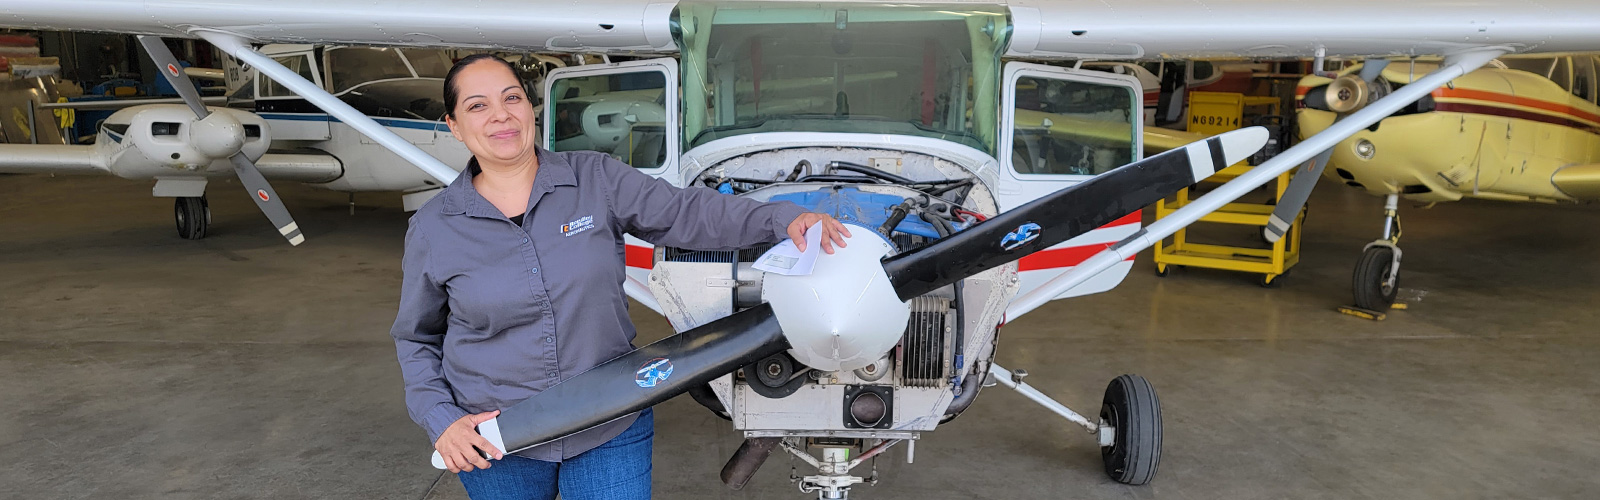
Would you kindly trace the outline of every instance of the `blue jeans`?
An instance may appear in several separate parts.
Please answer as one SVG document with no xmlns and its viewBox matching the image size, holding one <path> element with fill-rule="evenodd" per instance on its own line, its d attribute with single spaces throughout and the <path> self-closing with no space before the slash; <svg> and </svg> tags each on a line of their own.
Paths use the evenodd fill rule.
<svg viewBox="0 0 1600 500">
<path fill-rule="evenodd" d="M 604 444 L 562 462 L 547 462 L 507 454 L 504 459 L 492 462 L 491 468 L 457 474 L 472 500 L 552 500 L 560 491 L 562 500 L 649 500 L 651 492 L 651 466 L 653 431 L 653 411 L 646 408 L 627 430 Z"/>
</svg>

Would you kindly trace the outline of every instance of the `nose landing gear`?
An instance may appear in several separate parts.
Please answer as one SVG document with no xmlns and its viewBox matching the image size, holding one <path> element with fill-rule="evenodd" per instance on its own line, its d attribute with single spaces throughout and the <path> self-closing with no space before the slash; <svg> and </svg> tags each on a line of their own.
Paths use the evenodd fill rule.
<svg viewBox="0 0 1600 500">
<path fill-rule="evenodd" d="M 1399 274 L 1402 251 L 1397 247 L 1401 234 L 1401 229 L 1397 211 L 1399 195 L 1391 194 L 1386 199 L 1383 237 L 1367 245 L 1354 271 L 1353 282 L 1353 295 L 1356 307 L 1381 313 L 1391 308 L 1395 302 L 1399 287 Z"/>
<path fill-rule="evenodd" d="M 179 197 L 175 199 L 175 219 L 177 231 L 182 238 L 192 240 L 199 240 L 206 236 L 211 217 L 207 199 L 203 196 L 198 197 Z"/>
</svg>

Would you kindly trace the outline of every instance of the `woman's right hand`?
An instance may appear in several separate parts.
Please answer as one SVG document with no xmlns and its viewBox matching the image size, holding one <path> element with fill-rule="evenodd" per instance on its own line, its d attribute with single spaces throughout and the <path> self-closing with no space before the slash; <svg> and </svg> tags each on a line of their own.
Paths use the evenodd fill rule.
<svg viewBox="0 0 1600 500">
<path fill-rule="evenodd" d="M 442 433 L 435 443 L 435 449 L 442 457 L 448 470 L 454 473 L 471 472 L 474 468 L 485 469 L 490 468 L 490 464 L 477 450 L 484 450 L 497 460 L 503 458 L 503 453 L 475 430 L 476 426 L 497 416 L 499 410 L 464 416 L 453 423 Z"/>
</svg>

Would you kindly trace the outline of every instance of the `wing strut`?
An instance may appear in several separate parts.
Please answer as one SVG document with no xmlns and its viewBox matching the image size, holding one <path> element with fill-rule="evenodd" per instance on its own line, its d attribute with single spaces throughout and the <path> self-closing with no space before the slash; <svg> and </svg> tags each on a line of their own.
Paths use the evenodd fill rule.
<svg viewBox="0 0 1600 500">
<path fill-rule="evenodd" d="M 1183 208 L 1155 222 L 1024 295 L 1016 297 L 1006 309 L 1005 319 L 1012 321 L 1040 306 L 1069 289 L 1090 279 L 1114 265 L 1124 261 L 1214 211 L 1311 159 L 1361 130 L 1389 116 L 1403 107 L 1420 99 L 1453 80 L 1509 52 L 1509 48 L 1497 47 L 1470 51 L 1448 56 L 1440 68 L 1345 117 L 1325 130 L 1286 150 L 1265 163 L 1193 201 Z"/>
<path fill-rule="evenodd" d="M 200 29 L 191 32 L 260 71 L 302 97 L 419 168 L 445 185 L 449 185 L 459 175 L 458 171 L 444 164 L 370 118 L 289 69 L 253 49 L 246 40 L 229 33 Z M 659 313 L 659 306 L 647 287 L 635 280 L 623 287 L 627 295 Z"/>
<path fill-rule="evenodd" d="M 445 185 L 450 184 L 459 173 L 423 151 L 303 77 L 250 47 L 246 41 L 233 34 L 207 30 L 193 30 L 194 34 L 258 70 L 341 121 L 352 126 L 363 134 L 419 168 Z"/>
</svg>

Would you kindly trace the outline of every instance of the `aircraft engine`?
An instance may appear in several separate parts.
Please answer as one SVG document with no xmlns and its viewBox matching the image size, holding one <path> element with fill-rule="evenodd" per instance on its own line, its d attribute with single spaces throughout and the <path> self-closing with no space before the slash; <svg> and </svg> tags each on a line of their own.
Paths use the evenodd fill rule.
<svg viewBox="0 0 1600 500">
<path fill-rule="evenodd" d="M 1005 301 L 1016 291 L 1015 264 L 1005 265 L 913 297 L 901 297 L 885 270 L 884 259 L 916 250 L 963 230 L 998 211 L 987 185 L 956 164 L 927 155 L 898 151 L 803 148 L 761 152 L 729 159 L 707 169 L 691 183 L 762 201 L 789 201 L 813 211 L 831 214 L 851 229 L 848 246 L 819 256 L 811 275 L 789 276 L 755 270 L 752 264 L 771 247 L 726 251 L 703 251 L 658 247 L 649 285 L 675 328 L 683 331 L 748 308 L 770 305 L 790 348 L 759 359 L 708 385 L 688 391 L 696 400 L 750 434 L 772 429 L 831 431 L 842 438 L 895 433 L 909 438 L 959 414 L 974 398 L 993 353 L 993 342 Z M 891 166 L 891 171 L 865 165 Z"/>
<path fill-rule="evenodd" d="M 241 151 L 252 161 L 259 160 L 266 152 L 271 142 L 270 129 L 262 118 L 252 113 L 226 108 L 210 107 L 211 113 L 204 119 L 198 119 L 193 111 L 181 104 L 155 104 L 130 107 L 116 112 L 101 125 L 101 138 L 116 150 L 111 154 L 109 167 L 113 174 L 123 178 L 140 179 L 186 175 L 232 175 L 234 167 L 228 157 Z"/>
</svg>

